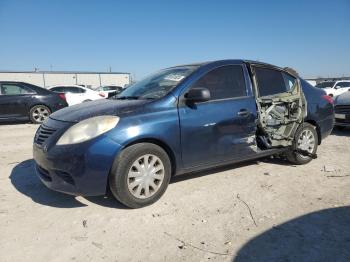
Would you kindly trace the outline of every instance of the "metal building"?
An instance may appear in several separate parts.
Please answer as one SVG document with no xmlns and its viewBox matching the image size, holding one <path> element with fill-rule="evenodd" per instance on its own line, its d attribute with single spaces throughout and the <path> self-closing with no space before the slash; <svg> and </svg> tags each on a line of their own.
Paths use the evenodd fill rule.
<svg viewBox="0 0 350 262">
<path fill-rule="evenodd" d="M 43 87 L 47 87 L 55 85 L 83 85 L 94 88 L 99 86 L 106 85 L 115 85 L 123 87 L 131 83 L 130 73 L 116 72 L 83 72 L 61 71 L 24 71 L 20 72 L 14 71 L 0 71 L 0 81 L 18 81 L 30 83 L 36 85 Z"/>
</svg>

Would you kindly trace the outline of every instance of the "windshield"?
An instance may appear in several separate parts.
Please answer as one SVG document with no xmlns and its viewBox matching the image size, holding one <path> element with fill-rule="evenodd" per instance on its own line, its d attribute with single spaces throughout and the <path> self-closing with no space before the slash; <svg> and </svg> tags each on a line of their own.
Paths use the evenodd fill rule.
<svg viewBox="0 0 350 262">
<path fill-rule="evenodd" d="M 316 87 L 321 88 L 325 88 L 334 87 L 332 86 L 336 83 L 333 81 L 326 81 L 328 82 L 323 82 L 316 85 Z"/>
<path fill-rule="evenodd" d="M 188 76 L 198 68 L 198 66 L 179 66 L 181 67 L 176 67 L 162 70 L 130 86 L 114 98 L 118 99 L 155 99 L 163 97 L 179 84 L 182 80 Z"/>
</svg>

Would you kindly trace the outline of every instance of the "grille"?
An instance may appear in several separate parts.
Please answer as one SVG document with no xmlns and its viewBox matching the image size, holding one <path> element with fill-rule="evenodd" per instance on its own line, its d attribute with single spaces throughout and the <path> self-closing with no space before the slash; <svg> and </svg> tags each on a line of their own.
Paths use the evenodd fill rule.
<svg viewBox="0 0 350 262">
<path fill-rule="evenodd" d="M 350 114 L 350 105 L 336 105 L 335 108 L 335 113 Z"/>
<path fill-rule="evenodd" d="M 36 144 L 41 145 L 57 130 L 52 128 L 51 128 L 41 125 L 39 128 L 35 137 L 35 142 Z"/>
</svg>

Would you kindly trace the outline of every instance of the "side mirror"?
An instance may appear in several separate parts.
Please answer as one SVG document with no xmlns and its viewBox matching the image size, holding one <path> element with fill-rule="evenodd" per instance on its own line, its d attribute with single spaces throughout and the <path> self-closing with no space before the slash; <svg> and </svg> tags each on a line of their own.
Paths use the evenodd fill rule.
<svg viewBox="0 0 350 262">
<path fill-rule="evenodd" d="M 195 103 L 196 102 L 204 102 L 210 100 L 211 96 L 210 97 L 210 92 L 207 88 L 197 87 L 198 88 L 193 88 L 188 91 L 185 95 L 186 100 L 189 102 Z"/>
<path fill-rule="evenodd" d="M 336 86 L 333 88 L 337 89 L 342 88 L 340 86 Z"/>
</svg>

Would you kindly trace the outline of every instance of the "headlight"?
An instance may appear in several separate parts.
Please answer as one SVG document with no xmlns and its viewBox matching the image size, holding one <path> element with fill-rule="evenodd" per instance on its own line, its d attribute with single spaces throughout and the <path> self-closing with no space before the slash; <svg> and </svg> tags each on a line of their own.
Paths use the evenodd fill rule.
<svg viewBox="0 0 350 262">
<path fill-rule="evenodd" d="M 98 117 L 93 117 L 82 121 L 74 125 L 67 130 L 61 137 L 58 141 L 56 145 L 63 145 L 80 143 L 89 140 L 102 134 L 112 129 L 116 126 L 119 121 L 119 117 L 115 116 L 96 116 Z"/>
</svg>

